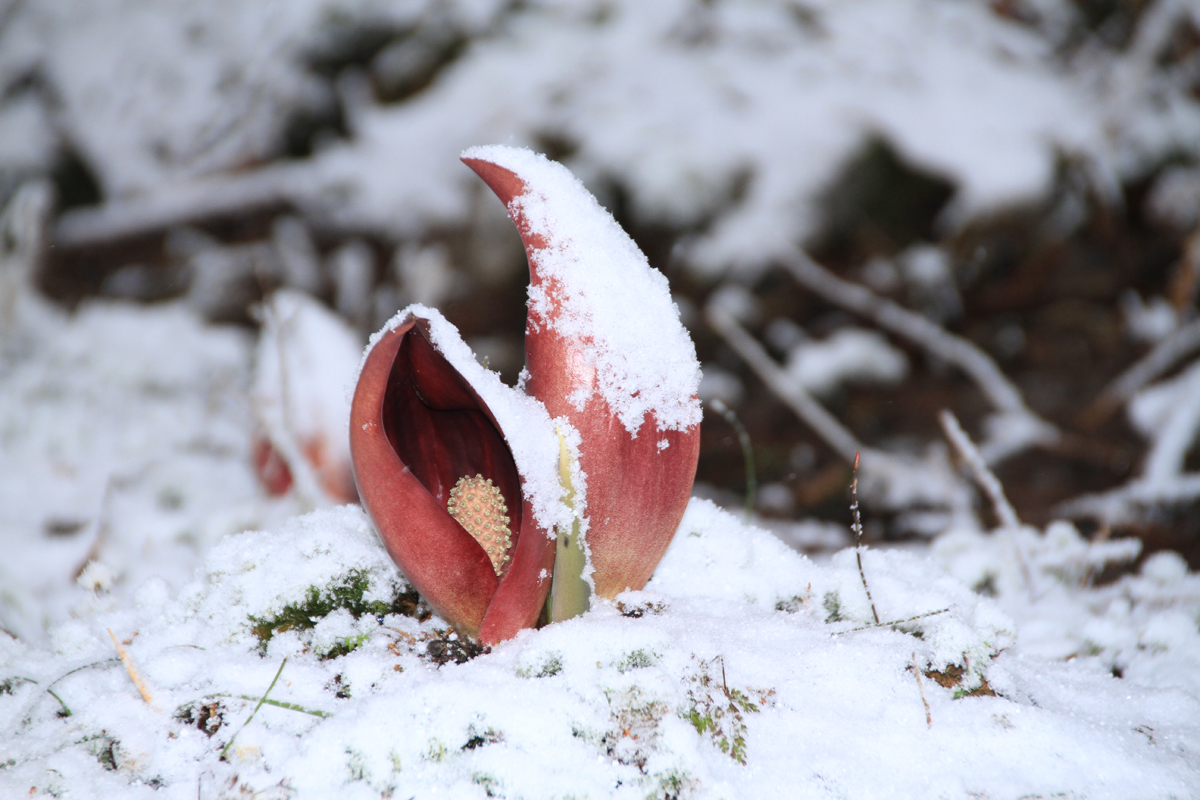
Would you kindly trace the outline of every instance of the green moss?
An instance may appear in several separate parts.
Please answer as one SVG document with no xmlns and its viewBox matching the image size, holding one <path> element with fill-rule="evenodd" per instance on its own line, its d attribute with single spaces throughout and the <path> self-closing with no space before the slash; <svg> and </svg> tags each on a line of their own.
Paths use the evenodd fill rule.
<svg viewBox="0 0 1200 800">
<path fill-rule="evenodd" d="M 450 752 L 446 745 L 436 738 L 431 738 L 424 756 L 426 760 L 435 763 L 439 763 L 445 760 Z"/>
<path fill-rule="evenodd" d="M 488 797 L 495 797 L 500 796 L 500 782 L 493 776 L 487 773 L 477 772 L 472 775 L 472 782 L 482 787 Z"/>
<path fill-rule="evenodd" d="M 369 634 L 362 633 L 349 637 L 340 640 L 329 649 L 319 653 L 320 660 L 327 660 L 340 657 L 354 651 L 369 639 Z"/>
<path fill-rule="evenodd" d="M 561 654 L 554 652 L 546 655 L 536 667 L 530 666 L 522 666 L 517 669 L 517 676 L 524 678 L 541 678 L 553 676 L 558 674 L 562 671 L 563 665 Z"/>
<path fill-rule="evenodd" d="M 830 591 L 825 594 L 823 600 L 823 605 L 827 613 L 826 622 L 835 622 L 844 620 L 840 606 L 840 598 L 836 592 Z"/>
<path fill-rule="evenodd" d="M 335 579 L 323 588 L 310 585 L 302 602 L 286 605 L 277 615 L 261 617 L 250 615 L 251 631 L 258 640 L 260 654 L 265 655 L 269 643 L 275 634 L 290 630 L 310 630 L 322 619 L 337 609 L 346 609 L 356 620 L 367 613 L 380 619 L 389 614 L 399 614 L 423 620 L 429 617 L 430 613 L 413 589 L 407 588 L 403 591 L 396 591 L 390 602 L 365 600 L 365 596 L 370 588 L 370 579 L 363 570 L 354 570 Z M 365 636 L 349 638 L 323 654 L 322 658 L 333 658 L 348 653 L 363 643 Z"/>
<path fill-rule="evenodd" d="M 0 681 L 0 695 L 7 694 L 11 695 L 16 687 L 28 683 L 35 683 L 37 681 L 19 676 L 14 676 Z"/>
<path fill-rule="evenodd" d="M 790 598 L 778 600 L 774 606 L 775 610 L 791 614 L 797 613 L 804 605 L 804 599 L 797 595 Z"/>
<path fill-rule="evenodd" d="M 647 796 L 647 800 L 679 800 L 690 795 L 691 790 L 698 784 L 688 773 L 676 769 L 672 769 L 665 772 L 656 774 L 657 787 L 653 793 Z"/>
<path fill-rule="evenodd" d="M 468 731 L 469 737 L 465 744 L 459 750 L 473 750 L 483 746 L 498 743 L 504 741 L 504 736 L 502 732 L 494 728 L 487 728 L 481 732 L 477 732 L 473 725 Z"/>
<path fill-rule="evenodd" d="M 657 654 L 649 653 L 641 649 L 637 649 L 628 653 L 619 661 L 615 665 L 620 673 L 624 673 L 636 669 L 646 668 L 654 665 L 658 659 Z"/>
<path fill-rule="evenodd" d="M 83 744 L 87 751 L 93 755 L 106 770 L 113 771 L 117 769 L 116 754 L 117 741 L 108 735 L 104 730 L 99 733 L 88 735 L 79 740 L 76 744 Z"/>
</svg>

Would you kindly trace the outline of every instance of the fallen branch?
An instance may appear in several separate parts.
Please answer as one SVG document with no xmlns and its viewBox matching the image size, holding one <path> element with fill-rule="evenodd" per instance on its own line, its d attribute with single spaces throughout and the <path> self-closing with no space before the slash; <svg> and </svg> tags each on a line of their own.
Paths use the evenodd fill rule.
<svg viewBox="0 0 1200 800">
<path fill-rule="evenodd" d="M 1082 422 L 1086 427 L 1093 428 L 1099 425 L 1115 411 L 1126 403 L 1142 388 L 1167 372 L 1184 359 L 1200 349 L 1200 318 L 1177 329 L 1153 348 L 1141 359 L 1111 382 L 1089 406 L 1082 415 Z"/>
<path fill-rule="evenodd" d="M 750 367 L 767 388 L 778 397 L 840 457 L 850 465 L 861 456 L 866 503 L 877 502 L 886 508 L 901 509 L 917 505 L 936 506 L 969 513 L 970 503 L 969 493 L 950 467 L 942 452 L 931 452 L 921 459 L 899 456 L 865 446 L 838 420 L 777 364 L 760 343 L 727 312 L 711 302 L 706 308 L 706 318 L 710 326 Z"/>
<path fill-rule="evenodd" d="M 791 379 L 776 363 L 757 340 L 746 331 L 728 312 L 711 302 L 706 309 L 706 318 L 709 324 L 751 368 L 764 384 L 841 457 L 848 462 L 855 461 L 858 453 L 868 449 L 844 426 L 796 381 Z"/>
<path fill-rule="evenodd" d="M 54 245 L 61 247 L 86 247 L 159 231 L 202 220 L 250 213 L 254 211 L 287 204 L 298 175 L 298 167 L 275 165 L 249 173 L 209 178 L 134 199 L 109 202 L 103 205 L 72 210 L 63 214 L 54 228 Z"/>
<path fill-rule="evenodd" d="M 1187 456 L 1200 432 L 1200 362 L 1196 362 L 1176 380 L 1177 387 L 1173 388 L 1166 417 L 1154 432 L 1140 475 L 1122 486 L 1104 493 L 1086 495 L 1066 501 L 1056 508 L 1057 513 L 1073 518 L 1090 517 L 1110 525 L 1136 521 L 1143 511 L 1157 506 L 1193 502 L 1200 498 L 1200 473 L 1183 472 Z"/>
<path fill-rule="evenodd" d="M 1179 379 L 1179 387 L 1173 391 L 1174 399 L 1170 413 L 1154 436 L 1142 470 L 1143 480 L 1152 483 L 1171 480 L 1181 474 L 1187 454 L 1195 441 L 1200 427 L 1200 360 L 1191 366 Z"/>
<path fill-rule="evenodd" d="M 1151 481 L 1140 478 L 1107 492 L 1084 495 L 1064 502 L 1055 507 L 1054 513 L 1063 517 L 1075 519 L 1083 517 L 1095 519 L 1103 523 L 1114 525 L 1135 521 L 1139 518 L 1139 510 L 1151 511 L 1162 506 L 1189 503 L 1200 500 L 1200 473 L 1191 472 L 1181 474 L 1167 480 Z"/>
<path fill-rule="evenodd" d="M 1059 433 L 1056 427 L 1034 414 L 1026 405 L 1020 392 L 986 353 L 970 341 L 949 332 L 920 315 L 874 293 L 865 287 L 842 279 L 819 265 L 801 250 L 783 261 L 784 266 L 797 281 L 829 302 L 868 318 L 882 329 L 913 342 L 939 358 L 956 366 L 973 379 L 1002 417 L 1007 417 L 1004 425 L 996 425 L 994 433 L 980 449 L 987 463 L 995 463 L 1034 444 L 1048 444 L 1057 440 Z M 1006 438 L 1000 439 L 1002 429 Z"/>
<path fill-rule="evenodd" d="M 991 502 L 1002 529 L 1015 531 L 1021 528 L 1020 520 L 1005 495 L 1001 484 L 988 467 L 981 455 L 960 425 L 956 417 L 949 410 L 943 409 L 939 415 L 939 422 L 947 438 L 959 453 L 975 479 Z M 1033 573 L 1015 536 L 1012 541 L 1013 550 L 1020 568 L 1027 590 L 1032 590 L 1033 582 Z"/>
<path fill-rule="evenodd" d="M 947 438 L 957 451 L 977 483 L 988 497 L 1003 528 L 1015 529 L 1021 526 L 1015 511 L 1004 494 L 1002 486 L 990 469 L 951 411 L 944 409 L 939 414 L 939 422 Z"/>
</svg>

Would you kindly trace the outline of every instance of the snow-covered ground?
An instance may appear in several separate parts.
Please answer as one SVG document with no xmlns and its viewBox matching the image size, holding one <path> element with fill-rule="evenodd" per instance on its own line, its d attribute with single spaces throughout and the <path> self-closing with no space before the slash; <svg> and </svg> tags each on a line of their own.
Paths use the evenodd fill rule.
<svg viewBox="0 0 1200 800">
<path fill-rule="evenodd" d="M 15 336 L 28 344 L 5 362 L 0 395 L 4 542 L 0 653 L 0 786 L 11 796 L 280 797 L 975 797 L 1186 798 L 1200 794 L 1200 580 L 1172 553 L 1155 554 L 1136 574 L 1093 588 L 1103 565 L 1136 556 L 1136 542 L 1087 543 L 1065 522 L 1037 530 L 948 531 L 927 546 L 862 553 L 868 600 L 853 549 L 815 563 L 703 499 L 693 501 L 670 551 L 646 589 L 455 664 L 462 645 L 418 605 L 355 504 L 301 514 L 294 496 L 268 499 L 248 465 L 256 427 L 250 408 L 250 342 L 244 334 L 204 324 L 180 305 L 151 309 L 97 302 L 70 318 L 30 305 Z"/>
<path fill-rule="evenodd" d="M 233 249 L 204 242 L 187 300 L 147 307 L 97 298 L 68 315 L 31 292 L 38 210 L 48 202 L 42 184 L 29 183 L 0 220 L 0 797 L 1200 798 L 1200 578 L 1170 551 L 1111 581 L 1105 565 L 1138 557 L 1137 541 L 1086 541 L 1067 523 L 985 529 L 938 451 L 955 498 L 924 543 L 809 559 L 782 543 L 849 541 L 848 533 L 802 520 L 776 535 L 696 498 L 647 588 L 482 653 L 448 633 L 416 600 L 356 505 L 331 505 L 344 481 L 344 416 L 355 334 L 299 294 L 284 295 L 264 315 L 263 337 L 207 323 L 202 315 L 226 299 L 217 264 Z M 1063 163 L 1115 198 L 1120 182 L 1171 160 L 1150 188 L 1151 209 L 1182 230 L 1200 220 L 1200 105 L 1193 96 L 1197 55 L 1172 55 L 1177 32 L 1200 28 L 1200 9 L 1190 0 L 1158 0 L 1122 45 L 1088 33 L 1070 1 L 814 0 L 804 3 L 495 0 L 0 0 L 0 199 L 26 181 L 47 177 L 64 152 L 84 162 L 98 183 L 102 201 L 53 220 L 53 241 L 63 247 L 285 201 L 297 215 L 279 220 L 266 251 L 293 290 L 315 291 L 322 267 L 306 229 L 370 235 L 396 245 L 395 273 L 409 299 L 433 304 L 457 289 L 440 247 L 427 245 L 430 228 L 461 229 L 479 214 L 477 180 L 457 161 L 464 146 L 493 142 L 550 146 L 598 194 L 615 183 L 640 220 L 699 232 L 684 241 L 683 264 L 708 277 L 743 276 L 787 252 L 821 226 L 819 197 L 848 159 L 874 138 L 957 189 L 939 224 L 945 230 L 1047 195 Z M 1194 368 L 1146 390 L 1130 407 L 1154 454 L 1115 508 L 1192 488 L 1183 469 L 1199 418 Z M 822 340 L 776 326 L 790 381 L 818 395 L 844 380 L 903 380 L 909 360 L 874 331 L 845 329 Z M 371 252 L 353 241 L 331 256 L 342 315 L 363 322 L 370 298 Z M 296 115 L 343 119 L 302 158 L 282 158 L 284 130 Z M 1134 298 L 1149 340 L 1186 323 Z M 736 376 L 713 370 L 700 390 L 731 401 L 745 392 Z M 718 293 L 728 315 L 753 314 L 753 297 L 729 284 Z M 264 453 L 293 460 L 290 483 L 262 481 Z M 377 53 L 347 44 L 385 30 L 391 38 Z M 1061 233 L 1084 213 L 1065 202 L 1053 217 Z M 286 333 L 292 320 L 317 316 L 303 336 Z"/>
</svg>

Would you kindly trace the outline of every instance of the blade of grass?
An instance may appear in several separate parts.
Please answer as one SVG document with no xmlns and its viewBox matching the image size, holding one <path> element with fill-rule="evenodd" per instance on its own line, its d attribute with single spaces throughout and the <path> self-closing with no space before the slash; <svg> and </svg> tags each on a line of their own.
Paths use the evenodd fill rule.
<svg viewBox="0 0 1200 800">
<path fill-rule="evenodd" d="M 214 693 L 205 697 L 228 697 L 246 700 L 251 702 L 258 701 L 264 704 L 295 711 L 307 714 L 321 718 L 328 718 L 332 715 L 328 712 L 306 708 L 298 704 L 270 699 L 253 697 L 249 695 L 221 693 Z"/>
<path fill-rule="evenodd" d="M 751 439 L 745 426 L 733 411 L 721 399 L 715 399 L 710 402 L 710 407 L 715 411 L 734 429 L 744 457 L 745 483 L 745 502 L 744 521 L 749 523 L 755 504 L 757 484 L 756 470 Z"/>
<path fill-rule="evenodd" d="M 267 700 L 268 696 L 276 684 L 287 662 L 287 657 L 285 657 L 269 686 L 268 687 L 249 716 L 240 728 L 235 732 L 221 752 L 219 756 L 219 760 L 226 760 L 227 753 L 232 746 L 238 734 L 251 722 L 258 711 Z"/>
</svg>

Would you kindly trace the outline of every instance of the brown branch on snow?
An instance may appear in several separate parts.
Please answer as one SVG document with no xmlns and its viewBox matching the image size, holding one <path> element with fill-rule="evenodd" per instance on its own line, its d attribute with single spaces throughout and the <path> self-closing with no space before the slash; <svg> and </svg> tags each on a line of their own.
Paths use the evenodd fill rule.
<svg viewBox="0 0 1200 800">
<path fill-rule="evenodd" d="M 1056 427 L 1039 417 L 1027 407 L 1020 392 L 983 350 L 964 338 L 951 333 L 920 315 L 876 294 L 864 286 L 844 280 L 819 265 L 803 251 L 797 251 L 782 262 L 791 275 L 806 288 L 834 304 L 872 320 L 880 328 L 913 342 L 939 358 L 956 366 L 973 379 L 1005 421 L 979 450 L 987 463 L 995 463 L 1032 445 L 1053 443 L 1060 435 Z"/>
<path fill-rule="evenodd" d="M 110 629 L 106 629 L 129 676 L 145 702 L 156 712 L 160 711 L 153 698 L 146 683 L 138 671 L 131 657 Z"/>
<path fill-rule="evenodd" d="M 1169 412 L 1154 433 L 1140 475 L 1122 486 L 1104 493 L 1086 495 L 1066 501 L 1056 508 L 1056 512 L 1069 517 L 1093 517 L 1107 524 L 1118 524 L 1138 519 L 1141 511 L 1158 505 L 1188 502 L 1200 498 L 1200 473 L 1184 471 L 1186 458 L 1200 431 L 1200 360 L 1175 379 L 1179 386 L 1174 389 Z"/>
<path fill-rule="evenodd" d="M 904 508 L 923 504 L 969 513 L 970 503 L 969 493 L 953 471 L 942 452 L 934 452 L 918 459 L 896 455 L 864 445 L 799 383 L 786 373 L 767 352 L 764 347 L 727 312 L 716 304 L 710 302 L 705 310 L 706 319 L 711 328 L 747 363 L 764 385 L 782 401 L 841 458 L 848 463 L 854 463 L 861 452 L 863 491 L 868 503 L 877 502 L 886 508 Z"/>
<path fill-rule="evenodd" d="M 1004 494 L 1002 485 L 988 467 L 978 450 L 962 428 L 953 413 L 945 409 L 939 413 L 939 422 L 947 438 L 955 448 L 990 501 L 1003 529 L 1015 531 L 1022 527 L 1019 518 Z M 1014 537 L 1012 544 L 1027 590 L 1034 586 L 1032 573 L 1018 540 Z"/>
<path fill-rule="evenodd" d="M 1200 473 L 1190 472 L 1167 479 L 1153 482 L 1139 478 L 1107 492 L 1083 495 L 1063 502 L 1054 508 L 1054 514 L 1073 519 L 1084 517 L 1096 519 L 1105 524 L 1118 524 L 1136 520 L 1139 516 L 1139 510 L 1148 510 L 1165 505 L 1183 504 L 1200 499 Z"/>
<path fill-rule="evenodd" d="M 946 408 L 939 413 L 939 422 L 947 438 L 958 453 L 974 479 L 988 497 L 1003 528 L 1020 528 L 1020 521 L 1015 511 L 1005 496 L 1002 485 L 989 468 L 978 450 L 962 428 L 954 414 Z"/>
<path fill-rule="evenodd" d="M 295 185 L 302 183 L 302 169 L 292 165 L 273 165 L 242 174 L 214 176 L 135 198 L 111 201 L 99 206 L 71 210 L 61 216 L 54 228 L 54 244 L 61 247 L 86 247 L 218 217 L 249 213 L 267 208 L 287 205 L 293 198 Z"/>
<path fill-rule="evenodd" d="M 1082 424 L 1086 427 L 1095 428 L 1132 398 L 1136 392 L 1171 369 L 1182 360 L 1200 349 L 1200 318 L 1176 329 L 1171 335 L 1157 344 L 1141 359 L 1111 382 L 1082 414 Z"/>
<path fill-rule="evenodd" d="M 706 321 L 751 368 L 763 383 L 844 460 L 848 462 L 855 461 L 859 452 L 869 450 L 800 384 L 785 373 L 757 340 L 739 324 L 733 316 L 716 304 L 710 303 L 706 309 Z"/>
</svg>

